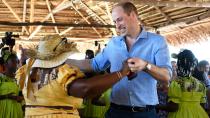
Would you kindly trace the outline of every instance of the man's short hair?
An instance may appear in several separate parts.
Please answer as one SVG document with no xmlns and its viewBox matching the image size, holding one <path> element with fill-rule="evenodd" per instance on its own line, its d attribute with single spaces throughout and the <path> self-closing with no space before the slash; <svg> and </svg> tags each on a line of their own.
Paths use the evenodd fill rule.
<svg viewBox="0 0 210 118">
<path fill-rule="evenodd" d="M 206 65 L 209 65 L 209 62 L 205 60 L 203 60 L 199 62 L 198 65 L 200 67 L 206 67 Z"/>
<path fill-rule="evenodd" d="M 129 14 L 133 11 L 138 17 L 138 14 L 137 9 L 133 3 L 129 2 L 121 2 L 119 3 L 113 7 L 114 10 L 115 7 L 119 7 L 119 6 L 123 8 L 124 12 L 128 15 L 131 15 Z"/>
</svg>

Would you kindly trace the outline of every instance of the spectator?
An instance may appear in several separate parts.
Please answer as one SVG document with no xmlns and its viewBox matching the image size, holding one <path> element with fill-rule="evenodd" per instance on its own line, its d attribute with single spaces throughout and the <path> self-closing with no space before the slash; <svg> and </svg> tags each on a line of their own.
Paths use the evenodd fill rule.
<svg viewBox="0 0 210 118">
<path fill-rule="evenodd" d="M 15 78 L 15 74 L 17 67 L 18 63 L 18 59 L 15 53 L 8 50 L 3 50 L 2 52 L 2 56 L 4 69 L 3 73 L 0 74 L 0 118 L 22 118 L 24 117 L 23 114 L 21 102 L 22 102 L 23 98 L 24 97 L 19 94 L 21 93 L 17 84 L 16 83 Z"/>
</svg>

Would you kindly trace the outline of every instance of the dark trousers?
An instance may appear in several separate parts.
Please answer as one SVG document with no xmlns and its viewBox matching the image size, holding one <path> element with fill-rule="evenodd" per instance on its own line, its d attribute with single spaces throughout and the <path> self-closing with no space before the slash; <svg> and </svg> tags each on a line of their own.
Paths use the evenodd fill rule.
<svg viewBox="0 0 210 118">
<path fill-rule="evenodd" d="M 105 116 L 105 118 L 157 118 L 156 111 L 155 109 L 152 109 L 148 111 L 140 112 L 134 112 L 122 110 L 117 109 L 110 107 L 106 113 Z"/>
</svg>

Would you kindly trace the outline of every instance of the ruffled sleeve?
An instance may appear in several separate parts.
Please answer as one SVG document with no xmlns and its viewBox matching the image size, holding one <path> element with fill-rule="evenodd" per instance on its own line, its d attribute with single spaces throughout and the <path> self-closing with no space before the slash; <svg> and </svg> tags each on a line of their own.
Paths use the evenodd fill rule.
<svg viewBox="0 0 210 118">
<path fill-rule="evenodd" d="M 35 60 L 35 59 L 30 58 L 30 59 L 27 60 L 27 64 L 26 64 L 19 68 L 16 72 L 16 76 L 15 77 L 17 80 L 17 84 L 19 84 L 21 91 L 24 87 L 25 81 L 27 77 L 27 73 L 29 76 L 30 70 L 31 68 Z"/>
<path fill-rule="evenodd" d="M 17 84 L 19 85 L 21 90 L 23 89 L 26 76 L 26 67 L 28 66 L 25 65 L 21 67 L 16 71 L 16 76 L 15 77 L 17 80 Z"/>
<path fill-rule="evenodd" d="M 63 85 L 63 86 L 66 92 L 68 90 L 66 89 L 68 84 L 69 84 L 74 80 L 79 78 L 83 78 L 85 76 L 84 73 L 81 72 L 78 68 L 74 67 L 70 67 L 70 66 L 66 64 L 64 65 L 63 66 L 59 68 L 58 75 L 58 77 L 57 82 Z"/>
<path fill-rule="evenodd" d="M 181 93 L 181 89 L 180 84 L 176 81 L 172 81 L 172 82 L 169 87 L 168 96 L 169 97 L 168 101 L 171 101 L 175 103 L 180 103 Z"/>
</svg>

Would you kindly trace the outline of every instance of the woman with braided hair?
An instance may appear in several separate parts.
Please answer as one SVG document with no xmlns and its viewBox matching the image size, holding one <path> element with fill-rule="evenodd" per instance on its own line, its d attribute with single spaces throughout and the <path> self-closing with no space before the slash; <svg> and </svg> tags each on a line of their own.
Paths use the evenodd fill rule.
<svg viewBox="0 0 210 118">
<path fill-rule="evenodd" d="M 167 110 L 169 113 L 168 118 L 208 118 L 207 114 L 201 105 L 201 104 L 206 102 L 206 90 L 205 85 L 201 83 L 197 78 L 192 77 L 192 72 L 196 66 L 198 62 L 193 53 L 189 50 L 184 50 L 178 54 L 177 57 L 177 79 L 173 80 L 172 81 L 169 87 L 168 96 L 168 102 L 167 106 L 158 107 Z"/>
<path fill-rule="evenodd" d="M 18 60 L 18 59 L 15 53 L 8 51 L 10 50 L 5 50 L 3 51 L 2 52 L 2 57 L 1 57 L 3 64 L 2 62 L 3 68 L 4 68 L 2 73 L 0 75 L 0 118 L 23 118 L 23 113 L 22 109 L 21 102 L 23 99 L 23 97 L 19 95 L 20 92 L 15 80 L 15 73 L 17 68 Z"/>
</svg>

